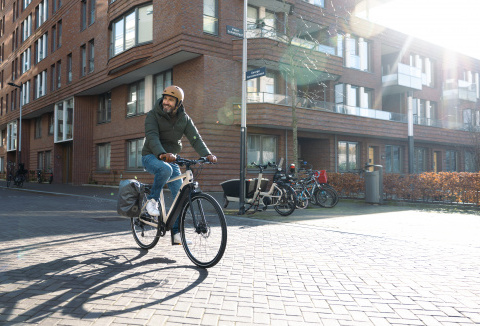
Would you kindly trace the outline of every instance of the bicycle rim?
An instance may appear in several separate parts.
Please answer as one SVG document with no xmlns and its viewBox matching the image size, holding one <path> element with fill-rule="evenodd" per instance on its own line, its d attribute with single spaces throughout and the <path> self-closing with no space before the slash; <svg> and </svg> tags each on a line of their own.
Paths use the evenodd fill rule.
<svg viewBox="0 0 480 326">
<path fill-rule="evenodd" d="M 139 246 L 144 249 L 150 249 L 154 247 L 158 243 L 160 235 L 160 229 L 147 224 L 141 221 L 139 217 L 131 218 L 131 226 L 132 232 L 134 239 Z M 158 217 L 154 217 L 147 214 L 145 210 L 142 210 L 139 216 L 141 216 L 143 220 L 149 221 L 158 224 Z M 143 207 L 146 200 L 144 197 L 141 208 Z"/>
<path fill-rule="evenodd" d="M 277 188 L 274 192 L 274 196 L 280 196 L 280 198 L 278 199 L 274 205 L 274 208 L 279 215 L 286 216 L 292 214 L 293 212 L 296 208 L 297 202 L 297 198 L 293 189 L 289 188 L 283 188 L 285 192 L 280 192 Z"/>
<path fill-rule="evenodd" d="M 325 208 L 330 208 L 334 207 L 337 203 L 338 202 L 338 198 L 335 193 L 332 189 L 326 188 L 321 189 L 323 188 L 317 190 L 315 194 L 318 205 Z"/>
<path fill-rule="evenodd" d="M 191 207 L 188 201 L 184 207 L 182 213 L 180 228 L 183 246 L 188 257 L 195 265 L 205 268 L 212 267 L 220 261 L 225 251 L 227 240 L 227 227 L 224 213 L 217 201 L 210 195 L 203 193 L 199 193 L 192 196 Z"/>
</svg>

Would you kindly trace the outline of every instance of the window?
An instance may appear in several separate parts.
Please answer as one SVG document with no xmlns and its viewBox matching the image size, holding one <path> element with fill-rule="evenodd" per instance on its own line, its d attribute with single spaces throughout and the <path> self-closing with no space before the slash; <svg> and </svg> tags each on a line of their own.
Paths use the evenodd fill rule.
<svg viewBox="0 0 480 326">
<path fill-rule="evenodd" d="M 90 12 L 89 21 L 89 25 L 93 24 L 95 21 L 95 16 L 96 4 L 96 0 L 90 0 Z"/>
<path fill-rule="evenodd" d="M 0 173 L 5 173 L 5 167 L 4 169 L 5 163 L 5 159 L 4 157 L 0 157 Z M 0 134 L 0 148 L 2 145 L 1 141 L 3 140 Z"/>
<path fill-rule="evenodd" d="M 142 159 L 142 154 L 141 154 L 143 146 L 145 140 L 146 139 L 142 138 L 141 139 L 137 139 L 128 141 L 127 144 L 128 149 L 127 147 L 128 164 L 127 168 L 129 169 L 138 170 L 143 170 Z"/>
<path fill-rule="evenodd" d="M 86 0 L 81 0 L 81 30 L 82 30 L 86 29 L 87 21 L 87 5 Z"/>
<path fill-rule="evenodd" d="M 359 144 L 356 142 L 338 141 L 338 165 L 339 171 L 344 172 L 349 172 L 357 170 L 359 166 Z"/>
<path fill-rule="evenodd" d="M 401 146 L 387 145 L 385 147 L 385 172 L 388 173 L 401 173 Z"/>
<path fill-rule="evenodd" d="M 430 87 L 434 87 L 435 67 L 434 61 L 429 58 L 412 53 L 410 56 L 410 66 L 415 67 L 420 69 L 422 73 L 422 84 Z"/>
<path fill-rule="evenodd" d="M 44 156 L 45 152 L 38 152 L 37 157 L 37 168 L 38 170 L 42 170 L 43 172 L 44 168 Z"/>
<path fill-rule="evenodd" d="M 29 103 L 30 99 L 30 81 L 28 80 L 22 84 L 21 98 L 21 102 L 20 105 L 22 106 Z"/>
<path fill-rule="evenodd" d="M 145 82 L 146 81 L 142 80 L 130 85 L 129 92 L 129 101 L 127 104 L 127 116 L 137 115 L 144 113 L 145 103 Z"/>
<path fill-rule="evenodd" d="M 80 47 L 80 60 L 81 58 L 80 67 L 80 74 L 81 76 L 85 76 L 86 74 L 87 65 L 86 50 L 86 46 L 85 44 Z"/>
<path fill-rule="evenodd" d="M 54 128 L 55 124 L 54 115 L 53 113 L 49 113 L 48 118 L 48 134 L 49 136 L 54 134 Z"/>
<path fill-rule="evenodd" d="M 155 85 L 154 86 L 154 93 L 155 91 L 154 97 L 154 101 L 162 97 L 163 90 L 167 87 L 171 85 L 172 85 L 173 81 L 172 80 L 172 70 L 169 70 L 156 75 L 155 74 L 154 81 Z"/>
<path fill-rule="evenodd" d="M 44 0 L 39 3 L 39 5 L 35 8 L 36 28 L 38 28 L 47 20 L 48 16 L 48 1 L 46 0 Z"/>
<path fill-rule="evenodd" d="M 146 6 L 137 8 L 119 19 L 113 22 L 112 26 L 111 43 L 110 52 L 112 57 L 127 50 L 139 44 L 153 40 L 153 5 L 148 5 Z"/>
<path fill-rule="evenodd" d="M 61 61 L 59 60 L 56 65 L 56 87 L 58 90 L 61 86 Z"/>
<path fill-rule="evenodd" d="M 42 120 L 41 117 L 39 117 L 35 119 L 35 138 L 41 138 L 41 124 Z"/>
<path fill-rule="evenodd" d="M 37 63 L 44 59 L 47 55 L 47 39 L 48 37 L 46 32 L 45 34 L 40 37 L 35 43 L 36 53 L 36 63 Z"/>
<path fill-rule="evenodd" d="M 56 31 L 56 26 L 53 26 L 51 30 L 51 53 L 53 53 L 56 49 L 57 36 Z"/>
<path fill-rule="evenodd" d="M 206 34 L 207 33 L 215 35 L 218 35 L 218 19 L 217 0 L 204 0 L 203 11 L 203 30 Z"/>
<path fill-rule="evenodd" d="M 99 96 L 99 105 L 97 119 L 97 124 L 109 122 L 111 121 L 111 91 L 106 93 Z"/>
<path fill-rule="evenodd" d="M 446 153 L 446 161 L 445 159 L 446 167 L 446 171 L 449 172 L 453 172 L 458 171 L 458 155 L 457 151 L 449 150 L 447 150 Z"/>
<path fill-rule="evenodd" d="M 62 43 L 62 21 L 60 20 L 57 24 L 57 48 L 60 48 Z"/>
<path fill-rule="evenodd" d="M 89 46 L 89 50 L 88 48 L 89 53 L 88 62 L 89 60 L 89 65 L 88 72 L 90 73 L 94 71 L 94 58 L 95 54 L 94 47 L 94 40 L 90 40 L 88 44 Z"/>
<path fill-rule="evenodd" d="M 35 90 L 34 97 L 36 99 L 46 95 L 47 76 L 47 72 L 45 69 L 44 71 L 37 75 L 34 80 L 34 86 Z"/>
<path fill-rule="evenodd" d="M 100 170 L 109 170 L 110 168 L 110 163 L 111 147 L 110 143 L 104 143 L 106 144 L 101 144 L 97 145 L 97 169 Z"/>
<path fill-rule="evenodd" d="M 17 122 L 16 120 L 7 124 L 7 151 L 12 151 L 16 150 L 17 146 Z"/>
<path fill-rule="evenodd" d="M 59 102 L 55 104 L 55 121 L 54 138 L 56 143 L 71 140 L 73 139 L 73 117 L 74 111 L 73 102 L 73 98 Z"/>
<path fill-rule="evenodd" d="M 478 170 L 476 168 L 477 165 L 475 159 L 475 155 L 473 152 L 469 151 L 465 151 L 465 172 L 478 172 Z"/>
<path fill-rule="evenodd" d="M 275 75 L 267 70 L 266 75 L 259 78 L 255 78 L 247 80 L 247 96 L 248 102 L 260 102 L 275 103 L 276 84 L 276 80 Z M 255 69 L 253 66 L 251 69 Z"/>
<path fill-rule="evenodd" d="M 414 173 L 422 173 L 427 171 L 427 150 L 424 148 L 419 147 L 415 147 L 414 150 L 414 164 L 413 169 L 414 167 Z"/>
<path fill-rule="evenodd" d="M 343 104 L 349 107 L 344 109 L 347 111 L 351 108 L 373 108 L 373 89 L 347 84 L 336 84 L 335 87 L 335 104 Z M 355 109 L 353 112 L 357 112 Z M 362 114 L 361 110 L 359 114 Z"/>
<path fill-rule="evenodd" d="M 308 3 L 312 4 L 316 6 L 322 7 L 323 9 L 324 5 L 324 0 L 302 0 Z"/>
<path fill-rule="evenodd" d="M 72 81 L 72 55 L 71 53 L 67 55 L 67 84 L 71 83 Z"/>
<path fill-rule="evenodd" d="M 258 164 L 265 164 L 269 162 L 275 162 L 277 157 L 277 137 L 270 135 L 259 135 L 254 134 L 248 135 L 247 144 L 248 151 L 247 152 L 247 162 L 249 163 L 254 162 Z"/>
<path fill-rule="evenodd" d="M 21 55 L 21 72 L 22 74 L 29 70 L 31 66 L 31 50 L 29 46 Z"/>
<path fill-rule="evenodd" d="M 33 1 L 31 0 L 23 0 L 23 9 L 26 9 L 28 5 Z"/>
<path fill-rule="evenodd" d="M 344 38 L 344 46 L 342 43 L 342 47 L 345 51 L 344 56 L 345 62 L 344 60 L 345 67 L 357 69 L 363 71 L 370 71 L 370 43 L 363 38 L 348 34 L 345 36 L 339 36 L 340 39 Z"/>
<path fill-rule="evenodd" d="M 23 42 L 31 35 L 32 31 L 32 15 L 30 15 L 22 22 L 21 26 L 22 36 L 22 42 Z"/>
</svg>

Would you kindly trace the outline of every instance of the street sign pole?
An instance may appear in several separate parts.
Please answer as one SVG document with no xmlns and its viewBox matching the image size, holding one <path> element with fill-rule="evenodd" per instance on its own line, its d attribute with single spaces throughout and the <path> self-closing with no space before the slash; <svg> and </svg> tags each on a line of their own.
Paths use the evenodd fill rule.
<svg viewBox="0 0 480 326">
<path fill-rule="evenodd" d="M 240 193 L 239 214 L 241 215 L 245 214 L 245 186 L 246 154 L 246 103 L 247 95 L 246 82 L 247 60 L 247 12 L 248 0 L 244 0 L 243 25 L 243 42 L 242 65 L 242 89 L 241 112 L 241 126 L 240 163 Z"/>
</svg>

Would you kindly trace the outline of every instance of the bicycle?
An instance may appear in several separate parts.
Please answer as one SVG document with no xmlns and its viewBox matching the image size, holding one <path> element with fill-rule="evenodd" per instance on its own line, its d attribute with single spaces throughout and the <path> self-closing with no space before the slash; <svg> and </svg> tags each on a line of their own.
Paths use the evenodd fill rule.
<svg viewBox="0 0 480 326">
<path fill-rule="evenodd" d="M 269 162 L 264 165 L 257 164 L 253 161 L 251 164 L 259 169 L 258 179 L 254 180 L 255 188 L 253 195 L 249 196 L 247 195 L 244 202 L 251 205 L 244 211 L 247 212 L 252 208 L 253 208 L 252 214 L 258 211 L 265 211 L 269 205 L 272 205 L 277 213 L 283 216 L 287 216 L 293 213 L 297 205 L 297 200 L 294 189 L 289 184 L 288 178 L 279 165 Z M 239 201 L 239 198 L 234 195 L 236 194 L 229 193 L 231 189 L 238 189 L 239 180 L 235 179 L 233 180 L 228 180 L 221 184 L 224 191 L 224 208 L 226 208 L 230 201 Z M 263 179 L 263 171 L 269 167 L 277 168 L 269 191 L 265 191 L 267 179 Z M 261 203 L 263 205 L 262 209 L 259 209 Z"/>
<path fill-rule="evenodd" d="M 192 170 L 192 165 L 209 163 L 205 157 L 198 160 L 189 160 L 177 156 L 175 163 L 186 168 L 186 172 L 168 181 L 168 182 L 183 179 L 181 187 L 168 212 L 166 210 L 163 188 L 160 195 L 160 217 L 150 216 L 146 210 L 147 197 L 150 192 L 151 185 L 142 184 L 144 189 L 140 196 L 138 217 L 131 218 L 131 227 L 134 239 L 139 246 L 144 249 L 152 249 L 158 242 L 160 237 L 165 236 L 166 232 L 171 230 L 176 218 L 180 217 L 180 231 L 183 247 L 189 259 L 196 265 L 203 268 L 213 267 L 220 261 L 226 248 L 227 240 L 227 227 L 224 213 L 220 205 L 211 195 L 204 193 L 199 189 Z"/>
<path fill-rule="evenodd" d="M 333 208 L 338 203 L 339 199 L 338 193 L 336 191 L 333 187 L 326 183 L 326 175 L 325 171 L 323 174 L 319 171 L 314 171 L 310 169 L 303 168 L 299 171 L 303 171 L 307 174 L 305 178 L 297 180 L 291 184 L 297 195 L 297 208 L 307 208 L 309 203 L 326 208 Z M 306 161 L 302 164 L 306 165 Z"/>
</svg>

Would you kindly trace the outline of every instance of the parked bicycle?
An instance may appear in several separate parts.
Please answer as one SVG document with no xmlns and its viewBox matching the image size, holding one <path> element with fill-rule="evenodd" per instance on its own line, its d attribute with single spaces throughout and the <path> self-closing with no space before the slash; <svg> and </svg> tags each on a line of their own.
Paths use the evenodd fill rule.
<svg viewBox="0 0 480 326">
<path fill-rule="evenodd" d="M 186 172 L 168 181 L 168 182 L 183 179 L 181 187 L 168 212 L 166 210 L 163 189 L 160 195 L 160 216 L 150 216 L 146 209 L 147 197 L 150 192 L 151 185 L 139 183 L 140 189 L 139 195 L 135 204 L 133 211 L 138 212 L 131 219 L 131 229 L 136 242 L 142 249 L 152 249 L 158 242 L 160 237 L 165 236 L 166 232 L 170 231 L 176 219 L 180 217 L 180 231 L 183 247 L 190 260 L 199 267 L 207 268 L 216 265 L 221 259 L 226 248 L 227 240 L 227 228 L 225 216 L 220 205 L 211 195 L 204 193 L 199 189 L 191 167 L 199 163 L 200 167 L 205 163 L 209 163 L 205 157 L 198 160 L 189 160 L 177 156 L 175 163 L 186 168 Z M 119 202 L 122 196 L 120 194 Z"/>
<path fill-rule="evenodd" d="M 29 171 L 24 168 L 24 163 L 19 163 L 19 167 L 15 172 L 14 169 L 15 165 L 14 162 L 9 161 L 7 164 L 7 187 L 11 187 L 12 181 L 15 186 L 22 187 L 24 183 L 27 179 L 28 172 Z"/>
<path fill-rule="evenodd" d="M 249 205 L 245 210 L 246 213 L 251 209 L 252 214 L 258 211 L 265 211 L 271 204 L 277 213 L 283 216 L 289 215 L 293 213 L 297 204 L 297 200 L 295 192 L 288 182 L 288 178 L 281 168 L 281 163 L 277 165 L 271 161 L 264 165 L 257 164 L 253 161 L 251 164 L 259 169 L 259 173 L 257 178 L 249 181 L 250 182 L 245 188 L 247 191 L 245 203 Z M 239 202 L 239 184 L 240 180 L 234 179 L 225 181 L 221 184 L 224 191 L 224 208 L 227 207 L 230 201 Z M 269 167 L 275 168 L 276 170 L 270 189 L 266 191 L 268 180 L 263 178 L 263 171 Z M 259 205 L 263 205 L 261 209 Z"/>
<path fill-rule="evenodd" d="M 298 171 L 305 173 L 305 178 L 293 179 L 292 186 L 297 194 L 297 208 L 301 209 L 308 207 L 309 203 L 327 208 L 332 208 L 339 202 L 339 196 L 335 189 L 327 183 L 325 171 L 315 171 L 311 169 L 302 168 Z M 303 165 L 306 165 L 305 161 Z"/>
<path fill-rule="evenodd" d="M 53 173 L 51 172 L 52 171 L 48 172 L 44 170 L 38 169 L 36 173 L 37 175 L 37 181 L 38 183 L 42 183 L 46 181 L 51 184 L 53 181 Z"/>
</svg>

